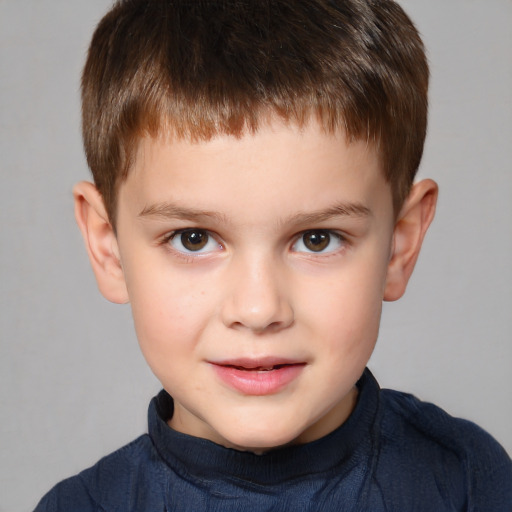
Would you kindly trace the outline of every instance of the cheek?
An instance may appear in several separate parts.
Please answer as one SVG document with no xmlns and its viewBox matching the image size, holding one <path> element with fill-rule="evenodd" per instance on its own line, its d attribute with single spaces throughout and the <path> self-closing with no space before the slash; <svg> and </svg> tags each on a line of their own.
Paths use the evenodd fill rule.
<svg viewBox="0 0 512 512">
<path fill-rule="evenodd" d="M 141 351 L 147 363 L 164 388 L 178 394 L 183 386 L 189 387 L 196 384 L 190 382 L 189 366 L 195 359 L 196 348 L 200 345 L 201 335 L 205 328 L 205 316 L 206 305 L 200 300 L 200 296 L 180 294 L 177 288 L 156 289 L 153 287 L 150 294 L 142 293 L 138 295 L 138 299 L 132 305 L 133 315 L 136 333 Z"/>
<path fill-rule="evenodd" d="M 323 333 L 323 339 L 328 341 L 329 356 L 337 358 L 365 357 L 370 355 L 377 338 L 382 307 L 383 291 L 383 285 L 385 281 L 386 265 L 384 261 L 374 259 L 367 265 L 363 260 L 357 264 L 345 267 L 342 271 L 331 277 L 326 285 L 310 290 L 308 300 L 308 314 L 310 321 L 310 328 L 315 331 Z"/>
<path fill-rule="evenodd" d="M 134 322 L 140 346 L 146 358 L 157 358 L 171 354 L 178 355 L 181 349 L 186 349 L 195 343 L 206 319 L 209 317 L 207 313 L 210 309 L 207 292 L 203 287 L 193 285 L 193 280 L 184 279 L 172 274 L 146 272 L 142 275 L 138 275 L 136 279 L 130 280 L 128 287 Z"/>
<path fill-rule="evenodd" d="M 328 324 L 328 330 L 326 334 L 329 340 L 329 356 L 338 359 L 342 359 L 345 365 L 348 361 L 369 358 L 376 342 L 379 328 L 382 302 L 374 297 L 366 298 L 354 292 L 346 302 L 340 303 L 339 307 L 333 308 L 328 312 L 332 320 Z"/>
</svg>

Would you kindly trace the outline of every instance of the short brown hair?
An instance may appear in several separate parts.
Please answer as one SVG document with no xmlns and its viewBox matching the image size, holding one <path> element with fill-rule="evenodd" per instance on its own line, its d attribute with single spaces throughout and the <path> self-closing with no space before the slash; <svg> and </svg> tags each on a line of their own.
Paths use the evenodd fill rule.
<svg viewBox="0 0 512 512">
<path fill-rule="evenodd" d="M 238 135 L 257 130 L 259 124 L 271 113 L 301 125 L 314 115 L 327 132 L 343 129 L 349 139 L 366 139 L 378 148 L 384 174 L 392 188 L 395 211 L 399 208 L 408 193 L 421 159 L 427 124 L 428 67 L 422 42 L 412 22 L 398 5 L 390 0 L 119 0 L 100 22 L 93 36 L 82 78 L 83 139 L 88 162 L 112 223 L 115 223 L 116 189 L 129 172 L 140 137 L 146 134 L 156 136 L 164 129 L 179 137 L 205 141 L 219 133 Z"/>
</svg>

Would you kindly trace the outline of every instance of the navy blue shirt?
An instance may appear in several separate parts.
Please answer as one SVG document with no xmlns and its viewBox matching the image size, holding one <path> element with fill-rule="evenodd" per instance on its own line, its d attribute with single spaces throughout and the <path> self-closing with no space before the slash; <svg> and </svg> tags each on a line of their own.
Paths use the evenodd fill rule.
<svg viewBox="0 0 512 512">
<path fill-rule="evenodd" d="M 149 409 L 149 433 L 101 460 L 93 467 L 57 485 L 41 501 L 35 511 L 168 512 L 174 511 L 265 512 L 345 511 L 394 512 L 512 512 L 512 462 L 501 446 L 488 434 L 472 423 L 451 417 L 434 405 L 422 402 L 410 395 L 380 388 L 367 369 L 358 383 L 359 396 L 356 408 L 344 424 L 326 437 L 309 444 L 280 448 L 261 455 L 225 448 L 212 442 L 173 431 L 166 422 L 173 414 L 173 401 L 164 390 L 152 400 Z"/>
</svg>

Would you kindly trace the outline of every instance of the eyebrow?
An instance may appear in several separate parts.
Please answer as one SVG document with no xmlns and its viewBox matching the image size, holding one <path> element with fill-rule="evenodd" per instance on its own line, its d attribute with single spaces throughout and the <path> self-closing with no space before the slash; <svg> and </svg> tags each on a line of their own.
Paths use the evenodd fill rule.
<svg viewBox="0 0 512 512">
<path fill-rule="evenodd" d="M 298 224 L 313 224 L 329 220 L 336 217 L 344 217 L 367 218 L 372 216 L 371 210 L 367 207 L 360 203 L 348 203 L 340 202 L 329 208 L 310 212 L 300 212 L 290 217 L 287 221 Z"/>
<path fill-rule="evenodd" d="M 174 219 L 200 222 L 209 219 L 228 224 L 228 219 L 223 213 L 180 206 L 170 202 L 163 202 L 147 206 L 138 214 L 139 218 L 153 217 L 165 219 Z M 313 224 L 329 220 L 335 217 L 346 217 L 365 218 L 369 217 L 373 214 L 370 209 L 360 203 L 348 203 L 340 202 L 328 208 L 310 212 L 300 212 L 278 223 L 283 224 Z"/>
<path fill-rule="evenodd" d="M 144 207 L 138 216 L 142 218 L 149 217 L 159 217 L 163 219 L 173 219 L 193 221 L 199 222 L 208 219 L 213 219 L 222 222 L 227 222 L 227 217 L 221 213 L 180 206 L 176 204 L 168 202 L 163 202 Z"/>
</svg>

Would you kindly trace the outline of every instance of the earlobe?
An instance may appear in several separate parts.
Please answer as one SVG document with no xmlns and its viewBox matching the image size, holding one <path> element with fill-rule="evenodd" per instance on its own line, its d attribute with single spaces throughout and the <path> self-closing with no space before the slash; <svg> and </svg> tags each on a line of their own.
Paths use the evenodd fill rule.
<svg viewBox="0 0 512 512">
<path fill-rule="evenodd" d="M 417 260 L 425 234 L 434 217 L 438 192 L 437 184 L 431 180 L 423 180 L 413 185 L 410 193 L 402 208 L 395 225 L 393 237 L 393 248 L 388 266 L 386 283 L 383 300 L 392 301 L 399 299 L 405 292 L 409 280 Z"/>
<path fill-rule="evenodd" d="M 115 233 L 107 215 L 102 198 L 95 186 L 88 182 L 79 182 L 73 189 L 75 209 L 75 218 L 82 234 L 89 257 L 100 291 L 107 300 L 116 303 L 128 303 L 128 296 Z"/>
</svg>

